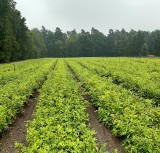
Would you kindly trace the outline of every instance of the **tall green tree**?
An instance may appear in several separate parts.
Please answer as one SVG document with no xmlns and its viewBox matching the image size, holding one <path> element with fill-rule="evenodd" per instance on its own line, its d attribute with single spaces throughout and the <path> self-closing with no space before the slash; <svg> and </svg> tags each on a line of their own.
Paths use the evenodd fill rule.
<svg viewBox="0 0 160 153">
<path fill-rule="evenodd" d="M 27 33 L 26 33 L 28 29 L 25 24 L 25 18 L 23 18 L 21 17 L 21 13 L 15 8 L 16 4 L 16 2 L 12 0 L 1 0 L 0 3 L 0 62 L 6 62 L 24 59 L 23 56 L 23 52 L 24 52 L 28 51 L 26 49 Z"/>
<path fill-rule="evenodd" d="M 34 44 L 34 47 L 35 57 L 38 58 L 46 57 L 47 51 L 45 43 L 41 32 L 36 28 L 31 30 L 32 40 Z"/>
<path fill-rule="evenodd" d="M 156 55 L 160 56 L 160 31 L 157 31 L 157 34 L 155 38 L 154 45 L 155 55 Z"/>
<path fill-rule="evenodd" d="M 67 38 L 65 42 L 65 57 L 78 57 L 79 55 L 79 49 L 78 40 L 78 36 L 76 30 L 75 29 L 71 31 L 67 31 Z"/>
<path fill-rule="evenodd" d="M 68 36 L 64 33 L 62 31 L 59 27 L 57 27 L 54 34 L 54 51 L 53 49 L 54 53 L 54 56 L 57 57 L 65 57 L 65 41 L 67 37 Z"/>
<path fill-rule="evenodd" d="M 91 39 L 93 50 L 92 48 L 91 56 L 106 56 L 107 54 L 106 47 L 107 49 L 107 37 L 102 33 L 98 30 L 92 27 L 91 32 Z"/>
<path fill-rule="evenodd" d="M 78 38 L 79 50 L 79 56 L 86 57 L 92 56 L 92 52 L 93 46 L 92 47 L 91 37 L 90 33 L 85 31 L 85 29 L 84 31 L 82 28 L 81 33 L 78 34 Z"/>
<path fill-rule="evenodd" d="M 50 57 L 54 57 L 54 33 L 52 31 L 48 30 L 43 26 L 42 27 L 41 31 L 43 38 L 43 39 L 45 43 L 47 51 L 47 56 Z"/>
<path fill-rule="evenodd" d="M 14 11 L 15 7 L 15 2 L 10 0 L 2 0 L 0 4 L 0 12 L 3 14 L 1 14 L 0 31 L 0 62 L 8 62 L 12 60 L 12 52 L 13 52 L 18 49 L 18 45 L 14 31 L 10 17 L 13 9 Z"/>
</svg>

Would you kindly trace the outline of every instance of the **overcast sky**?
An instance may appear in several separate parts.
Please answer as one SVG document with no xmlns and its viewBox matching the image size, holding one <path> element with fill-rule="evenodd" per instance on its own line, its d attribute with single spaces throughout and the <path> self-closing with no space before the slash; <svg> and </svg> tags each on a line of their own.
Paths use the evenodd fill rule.
<svg viewBox="0 0 160 153">
<path fill-rule="evenodd" d="M 117 29 L 121 30 L 123 28 L 128 31 L 131 29 L 137 30 L 141 30 L 152 31 L 156 29 L 160 29 L 160 0 L 15 0 L 17 3 L 17 8 L 26 19 L 27 26 L 31 29 L 36 27 L 40 29 L 44 25 L 48 29 L 54 31 L 56 27 L 60 27 L 64 32 L 75 29 L 79 32 L 82 29 L 86 29 L 84 30 L 90 31 L 93 26 L 105 34 L 107 34 L 110 29 L 116 30 Z"/>
</svg>

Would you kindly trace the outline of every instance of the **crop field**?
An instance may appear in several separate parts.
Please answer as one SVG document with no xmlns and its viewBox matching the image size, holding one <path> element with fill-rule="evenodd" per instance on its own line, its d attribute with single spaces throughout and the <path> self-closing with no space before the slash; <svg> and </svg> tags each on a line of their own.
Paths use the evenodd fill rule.
<svg viewBox="0 0 160 153">
<path fill-rule="evenodd" d="M 11 125 L 13 125 L 19 114 L 25 112 L 25 104 L 30 103 L 30 99 L 34 97 L 36 101 L 36 107 L 33 113 L 33 119 L 24 123 L 26 127 L 25 139 L 23 142 L 18 139 L 13 141 L 17 152 L 28 153 L 105 153 L 111 152 L 142 153 L 160 153 L 160 59 L 152 58 L 63 58 L 44 58 L 0 65 L 0 145 L 5 146 L 5 140 L 3 140 L 7 132 L 11 130 Z M 91 114 L 88 114 L 87 107 L 92 106 L 96 109 L 98 124 L 111 130 L 111 134 L 117 141 L 113 142 L 111 149 L 108 149 L 110 145 L 110 139 L 106 142 L 102 142 L 100 137 L 98 128 L 92 128 L 92 124 L 90 118 Z M 6 148 L 0 147 L 0 152 L 7 152 Z M 118 148 L 118 142 L 120 142 L 119 149 Z M 37 92 L 38 96 L 35 98 Z"/>
</svg>

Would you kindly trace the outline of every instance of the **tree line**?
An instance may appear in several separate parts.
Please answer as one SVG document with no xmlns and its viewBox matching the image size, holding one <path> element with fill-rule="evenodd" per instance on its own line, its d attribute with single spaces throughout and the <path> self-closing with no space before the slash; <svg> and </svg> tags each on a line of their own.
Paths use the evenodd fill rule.
<svg viewBox="0 0 160 153">
<path fill-rule="evenodd" d="M 119 30 L 115 30 L 110 29 L 107 36 L 98 30 L 94 28 L 91 29 L 91 33 L 82 29 L 78 34 L 74 28 L 74 30 L 63 33 L 61 29 L 57 27 L 54 32 L 46 29 L 43 25 L 41 31 L 36 28 L 31 30 L 26 26 L 26 18 L 22 17 L 20 12 L 15 7 L 17 3 L 13 0 L 0 0 L 0 62 L 8 62 L 12 61 L 23 60 L 32 58 L 53 57 L 92 57 L 115 56 L 144 56 L 151 55 L 160 56 L 160 30 L 156 30 L 152 32 L 142 31 L 138 31 L 130 30 L 130 32 L 125 31 L 125 29 Z"/>
<path fill-rule="evenodd" d="M 47 50 L 47 56 L 52 57 L 87 57 L 120 56 L 135 56 L 133 57 L 151 55 L 160 56 L 160 30 L 156 30 L 152 32 L 142 31 L 136 31 L 132 30 L 129 32 L 125 31 L 124 29 L 115 31 L 111 29 L 110 28 L 109 33 L 107 36 L 98 30 L 94 28 L 91 29 L 91 32 L 86 32 L 85 30 L 81 30 L 81 32 L 77 34 L 76 30 L 68 31 L 66 32 L 68 33 L 63 33 L 60 28 L 55 28 L 57 29 L 53 32 L 44 28 L 46 27 L 42 27 L 41 31 Z"/>
</svg>

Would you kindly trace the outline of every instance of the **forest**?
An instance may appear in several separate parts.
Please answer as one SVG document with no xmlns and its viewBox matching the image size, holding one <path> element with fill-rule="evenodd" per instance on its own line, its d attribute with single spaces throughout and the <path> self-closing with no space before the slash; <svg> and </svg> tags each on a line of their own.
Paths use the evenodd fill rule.
<svg viewBox="0 0 160 153">
<path fill-rule="evenodd" d="M 114 57 L 118 56 L 137 57 L 150 55 L 159 56 L 160 54 L 160 30 L 156 30 L 151 32 L 139 30 L 140 31 L 131 30 L 128 32 L 124 29 L 120 30 L 116 30 L 110 29 L 107 36 L 93 27 L 90 32 L 86 31 L 82 29 L 80 33 L 76 32 L 76 29 L 69 31 L 65 33 L 58 27 L 53 31 L 46 29 L 43 25 L 40 30 L 36 28 L 32 29 L 29 29 L 26 24 L 26 18 L 22 17 L 21 12 L 16 9 L 16 2 L 13 0 L 0 0 L 0 63 L 29 59 L 47 57 Z"/>
</svg>

